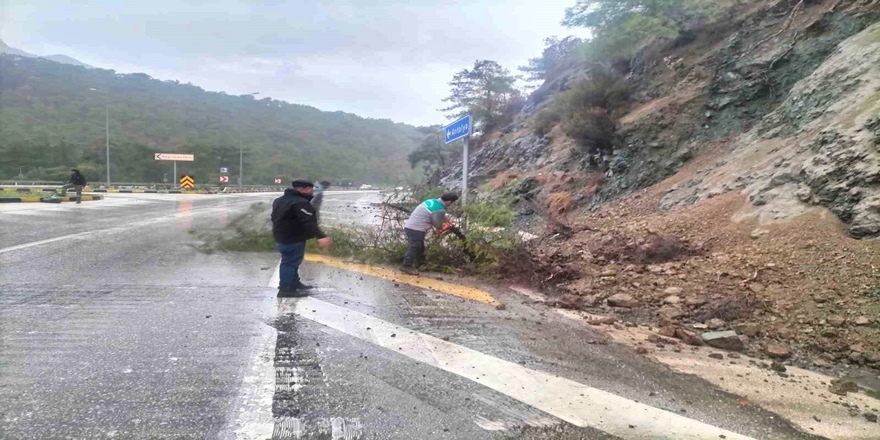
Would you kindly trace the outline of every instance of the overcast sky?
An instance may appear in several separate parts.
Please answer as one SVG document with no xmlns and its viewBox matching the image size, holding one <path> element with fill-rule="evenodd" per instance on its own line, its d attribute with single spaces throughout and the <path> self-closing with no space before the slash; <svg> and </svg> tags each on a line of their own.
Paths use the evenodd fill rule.
<svg viewBox="0 0 880 440">
<path fill-rule="evenodd" d="M 476 0 L 464 1 L 408 0 L 185 0 L 0 0 L 0 37 L 11 46 L 39 55 L 64 54 L 95 66 L 127 72 L 143 72 L 160 79 L 172 79 L 231 94 L 258 92 L 263 96 L 310 105 L 326 110 L 340 110 L 368 117 L 385 118 L 417 125 L 440 124 L 447 120 L 437 111 L 448 92 L 447 84 L 456 71 L 472 66 L 476 59 L 494 59 L 511 70 L 540 54 L 546 36 L 585 35 L 583 30 L 567 30 L 559 24 L 565 9 L 577 0 Z"/>
</svg>

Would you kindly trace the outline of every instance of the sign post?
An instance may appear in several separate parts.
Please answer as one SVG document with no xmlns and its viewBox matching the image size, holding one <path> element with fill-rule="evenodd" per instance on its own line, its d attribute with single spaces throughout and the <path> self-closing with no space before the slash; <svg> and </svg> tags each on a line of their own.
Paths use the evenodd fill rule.
<svg viewBox="0 0 880 440">
<path fill-rule="evenodd" d="M 186 161 L 190 162 L 194 161 L 194 154 L 165 153 L 154 153 L 154 159 L 157 161 L 173 161 L 173 176 L 177 177 L 177 161 Z"/>
<path fill-rule="evenodd" d="M 462 187 L 461 204 L 463 207 L 467 205 L 468 183 L 468 169 L 469 137 L 472 130 L 471 115 L 467 114 L 444 128 L 445 136 L 445 143 L 448 144 L 460 139 L 464 140 L 462 159 Z M 465 218 L 462 223 L 462 228 L 466 230 L 467 224 Z"/>
</svg>

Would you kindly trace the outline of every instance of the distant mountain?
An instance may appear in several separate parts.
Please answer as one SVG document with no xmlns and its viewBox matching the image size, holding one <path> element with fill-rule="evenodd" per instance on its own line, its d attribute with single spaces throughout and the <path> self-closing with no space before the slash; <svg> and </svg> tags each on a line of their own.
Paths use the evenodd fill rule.
<svg viewBox="0 0 880 440">
<path fill-rule="evenodd" d="M 316 108 L 267 98 L 262 99 L 206 91 L 194 85 L 154 79 L 143 73 L 123 74 L 100 68 L 85 69 L 39 57 L 0 54 L 0 180 L 18 175 L 21 166 L 28 177 L 39 180 L 64 180 L 71 166 L 78 166 L 90 180 L 104 175 L 105 154 L 105 119 L 109 113 L 111 169 L 115 182 L 161 182 L 166 178 L 174 180 L 171 163 L 154 161 L 154 153 L 194 153 L 196 161 L 178 163 L 178 172 L 194 175 L 198 184 L 219 182 L 221 168 L 228 169 L 231 184 L 238 178 L 241 148 L 245 184 L 272 185 L 276 178 L 285 182 L 294 177 L 328 179 L 334 182 L 368 183 L 397 185 L 414 175 L 406 157 L 425 137 L 416 127 L 383 119 L 370 119 L 343 112 L 325 112 Z"/>
<path fill-rule="evenodd" d="M 44 56 L 29 53 L 19 49 L 9 46 L 0 39 L 0 53 L 4 54 L 15 55 L 28 58 L 42 58 L 60 63 L 90 68 L 93 67 L 73 58 L 65 55 L 59 54 Z"/>
</svg>

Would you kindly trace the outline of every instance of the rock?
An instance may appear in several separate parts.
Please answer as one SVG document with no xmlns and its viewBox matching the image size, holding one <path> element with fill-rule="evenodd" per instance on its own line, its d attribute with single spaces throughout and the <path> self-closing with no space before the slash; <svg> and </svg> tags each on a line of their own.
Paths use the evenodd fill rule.
<svg viewBox="0 0 880 440">
<path fill-rule="evenodd" d="M 764 349 L 764 353 L 768 356 L 775 359 L 785 359 L 790 358 L 792 354 L 790 350 L 783 346 L 778 344 L 768 344 L 766 348 Z"/>
<path fill-rule="evenodd" d="M 736 333 L 735 331 L 723 331 L 721 332 L 711 332 L 703 333 L 701 337 L 703 342 L 707 345 L 717 348 L 732 351 L 741 351 L 745 350 L 745 345 Z"/>
<path fill-rule="evenodd" d="M 683 289 L 679 287 L 670 287 L 666 289 L 665 288 L 664 293 L 668 295 L 678 295 L 682 293 Z"/>
<path fill-rule="evenodd" d="M 587 321 L 588 324 L 593 325 L 610 325 L 615 323 L 616 319 L 612 317 L 606 316 L 602 316 L 604 317 L 600 317 L 592 319 Z"/>
<path fill-rule="evenodd" d="M 669 337 L 671 338 L 676 337 L 676 327 L 669 325 L 671 326 L 664 326 L 658 329 L 658 334 L 662 336 Z"/>
<path fill-rule="evenodd" d="M 734 359 L 740 359 L 741 357 L 742 356 L 736 353 L 729 353 L 728 356 L 729 358 Z"/>
<path fill-rule="evenodd" d="M 675 295 L 667 296 L 664 300 L 665 303 L 670 304 L 678 304 L 682 301 L 680 297 Z"/>
<path fill-rule="evenodd" d="M 687 299 L 686 300 L 686 304 L 690 306 L 700 306 L 705 304 L 709 301 L 706 297 L 702 296 L 694 296 L 696 297 L 691 297 Z"/>
<path fill-rule="evenodd" d="M 644 347 L 637 347 L 636 350 L 635 350 L 637 354 L 648 354 L 648 349 Z"/>
<path fill-rule="evenodd" d="M 862 414 L 864 415 L 863 416 L 866 420 L 867 421 L 871 423 L 878 423 L 878 418 L 877 414 L 866 412 Z"/>
<path fill-rule="evenodd" d="M 769 230 L 760 228 L 758 228 L 753 230 L 750 234 L 750 238 L 757 240 L 770 232 Z"/>
<path fill-rule="evenodd" d="M 760 333 L 760 329 L 757 324 L 750 324 L 745 323 L 741 324 L 738 324 L 731 326 L 732 330 L 736 331 L 737 333 L 751 337 L 757 337 Z"/>
<path fill-rule="evenodd" d="M 715 318 L 709 320 L 705 322 L 707 328 L 714 330 L 724 327 L 727 323 L 725 321 L 720 319 Z"/>
<path fill-rule="evenodd" d="M 830 325 L 836 327 L 840 327 L 844 325 L 846 321 L 846 318 L 841 316 L 835 315 L 831 315 L 826 318 L 826 322 Z"/>
<path fill-rule="evenodd" d="M 870 324 L 870 320 L 868 317 L 864 316 L 858 316 L 854 321 L 855 324 L 859 326 L 864 326 Z"/>
<path fill-rule="evenodd" d="M 724 360 L 724 355 L 721 353 L 712 353 L 707 356 L 714 359 Z"/>
<path fill-rule="evenodd" d="M 858 392 L 858 386 L 853 382 L 849 380 L 841 379 L 832 379 L 831 384 L 829 388 L 829 392 L 838 395 L 844 396 L 850 392 Z"/>
<path fill-rule="evenodd" d="M 504 304 L 499 304 L 495 306 L 496 310 L 506 310 L 507 308 L 508 307 Z"/>
<path fill-rule="evenodd" d="M 655 334 L 652 334 L 647 337 L 647 341 L 651 343 L 661 343 L 663 340 L 660 336 Z"/>
<path fill-rule="evenodd" d="M 781 372 L 779 373 L 786 372 L 787 368 L 782 364 L 776 361 L 773 361 L 770 365 L 769 367 L 772 371 Z"/>
<path fill-rule="evenodd" d="M 633 308 L 638 307 L 642 304 L 632 296 L 628 294 L 619 293 L 612 296 L 607 299 L 607 304 L 612 307 Z"/>
<path fill-rule="evenodd" d="M 675 329 L 675 333 L 674 337 L 681 340 L 686 343 L 693 346 L 700 346 L 704 345 L 703 340 L 695 333 L 684 329 L 679 327 Z"/>
<path fill-rule="evenodd" d="M 869 236 L 880 234 L 880 195 L 876 195 L 864 199 L 852 208 L 852 221 L 850 227 L 850 233 L 856 237 Z"/>
<path fill-rule="evenodd" d="M 674 320 L 679 318 L 685 314 L 679 309 L 673 306 L 666 306 L 657 311 L 658 315 L 662 317 L 670 320 Z"/>
</svg>

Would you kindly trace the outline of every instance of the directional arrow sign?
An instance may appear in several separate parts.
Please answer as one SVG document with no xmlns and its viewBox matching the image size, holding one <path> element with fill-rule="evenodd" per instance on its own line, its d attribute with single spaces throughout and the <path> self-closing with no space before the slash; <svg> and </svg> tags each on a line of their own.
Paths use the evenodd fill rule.
<svg viewBox="0 0 880 440">
<path fill-rule="evenodd" d="M 227 176 L 220 176 L 219 180 L 221 184 L 222 183 L 228 183 L 229 179 L 229 177 Z"/>
<path fill-rule="evenodd" d="M 195 183 L 193 176 L 185 175 L 180 178 L 180 179 L 179 183 L 182 188 L 192 189 L 194 187 Z"/>
<path fill-rule="evenodd" d="M 444 128 L 445 136 L 445 143 L 450 143 L 456 140 L 468 137 L 471 133 L 471 116 L 468 114 Z"/>
<path fill-rule="evenodd" d="M 166 153 L 155 153 L 154 156 L 156 161 L 194 161 L 194 154 L 188 154 Z"/>
</svg>

